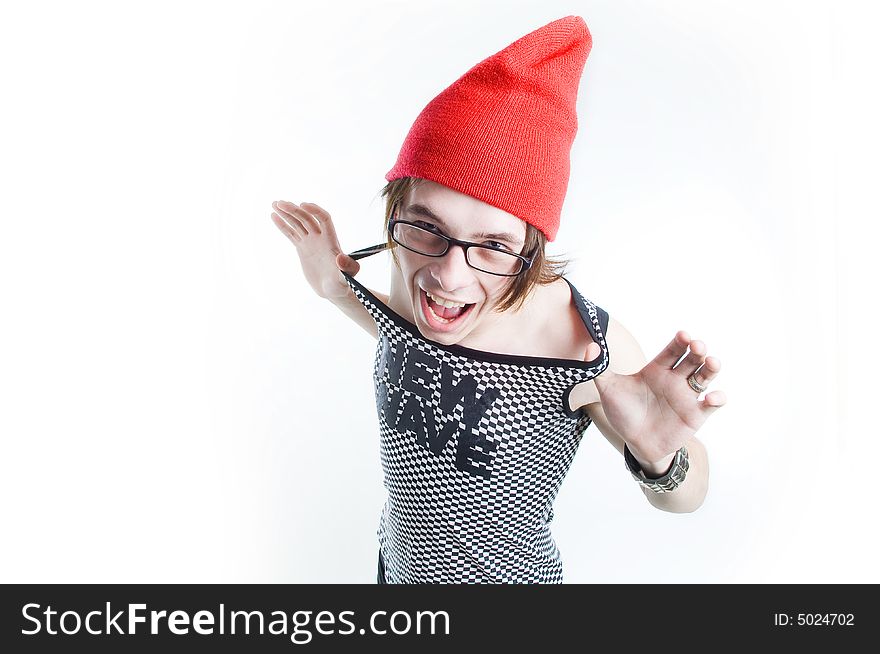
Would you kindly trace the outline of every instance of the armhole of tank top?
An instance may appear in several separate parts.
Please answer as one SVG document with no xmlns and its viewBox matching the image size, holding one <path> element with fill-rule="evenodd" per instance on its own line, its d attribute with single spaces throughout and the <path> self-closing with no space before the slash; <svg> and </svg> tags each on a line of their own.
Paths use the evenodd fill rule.
<svg viewBox="0 0 880 654">
<path fill-rule="evenodd" d="M 569 285 L 577 310 L 591 337 L 604 351 L 606 348 L 604 336 L 607 332 L 609 320 L 609 314 L 603 309 L 594 303 L 590 303 L 592 307 L 596 310 L 597 318 L 603 338 L 599 338 L 587 307 L 585 299 L 575 287 L 566 279 Z"/>
<path fill-rule="evenodd" d="M 601 351 L 598 359 L 606 360 L 606 370 L 610 357 L 605 336 L 609 322 L 609 314 L 603 309 L 594 303 L 590 303 L 595 310 L 601 336 L 597 333 L 587 306 L 586 300 L 569 280 L 565 279 L 569 286 L 578 312 L 593 341 L 599 344 Z M 579 419 L 587 415 L 583 406 L 574 411 L 570 410 L 570 396 L 575 387 L 587 380 L 582 380 L 574 383 L 565 390 L 562 396 L 562 410 L 568 417 Z"/>
</svg>

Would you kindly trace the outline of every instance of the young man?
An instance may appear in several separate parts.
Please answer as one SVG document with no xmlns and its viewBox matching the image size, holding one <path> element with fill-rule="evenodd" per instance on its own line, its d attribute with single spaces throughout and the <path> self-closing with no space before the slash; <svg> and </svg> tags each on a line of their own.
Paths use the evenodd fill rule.
<svg viewBox="0 0 880 654">
<path fill-rule="evenodd" d="M 721 369 L 719 360 L 707 356 L 706 346 L 682 331 L 649 363 L 627 329 L 576 291 L 544 253 L 545 242 L 555 237 L 568 180 L 570 149 L 577 127 L 574 99 L 592 40 L 583 19 L 571 15 L 536 30 L 471 69 L 424 108 L 410 131 L 385 186 L 387 243 L 349 256 L 342 253 L 330 214 L 314 203 L 273 202 L 273 222 L 294 243 L 309 285 L 378 339 L 375 377 L 383 471 L 389 495 L 380 523 L 379 582 L 561 583 L 560 555 L 551 536 L 552 505 L 585 430 L 592 422 L 621 454 L 653 507 L 685 513 L 700 507 L 707 491 L 708 460 L 695 432 L 727 400 L 719 390 L 698 398 Z M 353 278 L 360 268 L 355 258 L 390 248 L 395 262 L 388 296 L 366 289 Z"/>
</svg>

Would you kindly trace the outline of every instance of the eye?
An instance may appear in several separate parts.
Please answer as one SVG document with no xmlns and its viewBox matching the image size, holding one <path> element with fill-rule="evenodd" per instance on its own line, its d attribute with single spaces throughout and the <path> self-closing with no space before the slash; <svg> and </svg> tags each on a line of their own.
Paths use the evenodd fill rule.
<svg viewBox="0 0 880 654">
<path fill-rule="evenodd" d="M 508 251 L 511 249 L 503 243 L 496 241 L 487 241 L 482 244 L 492 249 Z"/>
<path fill-rule="evenodd" d="M 418 220 L 412 223 L 419 227 L 430 231 L 437 232 L 440 230 L 434 225 L 425 221 Z"/>
</svg>

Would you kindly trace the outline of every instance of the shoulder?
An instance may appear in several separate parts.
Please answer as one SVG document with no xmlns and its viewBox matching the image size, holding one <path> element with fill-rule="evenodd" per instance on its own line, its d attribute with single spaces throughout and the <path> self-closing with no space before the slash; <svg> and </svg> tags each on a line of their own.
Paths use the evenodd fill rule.
<svg viewBox="0 0 880 654">
<path fill-rule="evenodd" d="M 639 371 L 644 367 L 646 360 L 640 345 L 630 331 L 614 317 L 610 315 L 605 337 L 609 359 L 609 367 L 603 374 L 610 373 L 628 375 Z M 570 395 L 571 409 L 584 408 L 604 434 L 605 421 L 601 406 L 601 399 L 594 381 L 590 380 L 579 384 Z"/>
<path fill-rule="evenodd" d="M 586 349 L 593 341 L 575 304 L 570 287 L 564 279 L 559 279 L 549 284 L 539 286 L 534 290 L 529 310 L 523 317 L 523 334 L 529 333 L 529 338 L 532 343 L 541 343 L 540 356 L 571 359 L 583 359 Z"/>
<path fill-rule="evenodd" d="M 641 347 L 631 332 L 622 324 L 613 317 L 610 317 L 606 337 L 606 341 L 609 351 L 609 367 L 612 372 L 619 374 L 632 374 L 641 370 L 647 362 Z"/>
<path fill-rule="evenodd" d="M 631 374 L 642 369 L 646 362 L 642 349 L 633 334 L 619 321 L 600 306 L 580 293 L 574 286 L 570 286 L 566 279 L 560 279 L 552 285 L 556 306 L 567 305 L 570 324 L 576 326 L 575 332 L 585 339 L 585 345 L 592 343 L 593 339 L 584 324 L 590 320 L 581 314 L 581 310 L 593 312 L 593 308 L 598 314 L 598 321 L 603 332 L 609 355 L 609 370 L 619 374 Z M 560 315 L 556 311 L 544 315 Z"/>
</svg>

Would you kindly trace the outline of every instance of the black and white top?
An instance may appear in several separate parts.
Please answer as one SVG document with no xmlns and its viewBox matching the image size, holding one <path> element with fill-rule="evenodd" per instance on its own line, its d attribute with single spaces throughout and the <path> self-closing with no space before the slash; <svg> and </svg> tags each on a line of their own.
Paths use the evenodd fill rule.
<svg viewBox="0 0 880 654">
<path fill-rule="evenodd" d="M 601 355 L 592 361 L 512 356 L 441 344 L 425 339 L 415 326 L 394 312 L 356 280 L 346 274 L 350 287 L 376 321 L 379 338 L 374 367 L 375 396 L 380 427 L 380 454 L 388 496 L 377 533 L 388 583 L 562 583 L 561 557 L 549 528 L 553 515 L 553 503 L 591 418 L 582 410 L 568 411 L 568 396 L 575 385 L 599 376 L 607 367 L 610 359 L 605 339 L 609 314 L 581 296 L 569 281 L 574 302 L 592 338 L 601 346 Z"/>
</svg>

